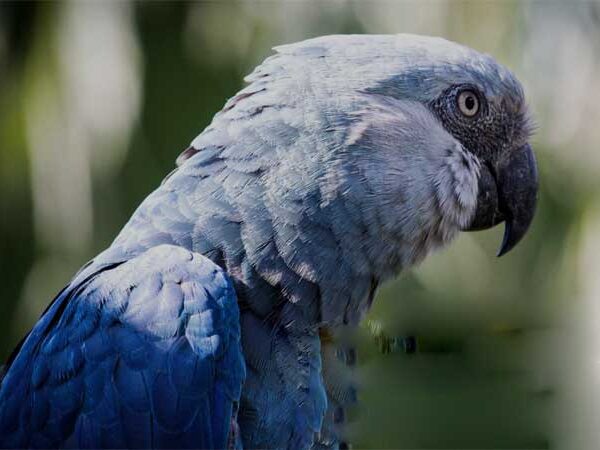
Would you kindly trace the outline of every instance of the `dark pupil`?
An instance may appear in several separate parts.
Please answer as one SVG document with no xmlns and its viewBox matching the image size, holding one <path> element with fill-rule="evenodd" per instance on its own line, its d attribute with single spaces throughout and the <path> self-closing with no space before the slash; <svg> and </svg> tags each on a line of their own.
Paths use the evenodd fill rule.
<svg viewBox="0 0 600 450">
<path fill-rule="evenodd" d="M 468 96 L 465 101 L 465 105 L 468 110 L 473 110 L 475 106 L 475 100 L 472 96 Z"/>
</svg>

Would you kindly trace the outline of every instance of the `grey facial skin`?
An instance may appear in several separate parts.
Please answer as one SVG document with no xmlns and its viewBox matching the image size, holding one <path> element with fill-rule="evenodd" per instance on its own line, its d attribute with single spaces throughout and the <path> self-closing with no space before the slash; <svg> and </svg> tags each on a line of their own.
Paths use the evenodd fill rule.
<svg viewBox="0 0 600 450">
<path fill-rule="evenodd" d="M 518 145 L 529 136 L 530 124 L 522 102 L 512 101 L 511 97 L 495 99 L 493 95 L 488 98 L 475 84 L 452 86 L 448 91 L 431 103 L 431 108 L 436 113 L 447 130 L 483 163 L 480 169 L 479 188 L 477 207 L 471 224 L 462 231 L 476 231 L 486 229 L 505 221 L 505 234 L 497 256 L 505 255 L 523 238 L 533 220 L 537 200 L 538 180 L 536 160 L 529 144 Z M 472 96 L 471 101 L 478 109 L 470 117 L 458 111 L 461 94 Z"/>
</svg>

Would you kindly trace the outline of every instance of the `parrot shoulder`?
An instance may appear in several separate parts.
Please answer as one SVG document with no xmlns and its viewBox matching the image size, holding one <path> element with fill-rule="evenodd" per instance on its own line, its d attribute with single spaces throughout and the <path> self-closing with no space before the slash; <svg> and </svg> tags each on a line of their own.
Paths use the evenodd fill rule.
<svg viewBox="0 0 600 450">
<path fill-rule="evenodd" d="M 57 297 L 10 360 L 0 387 L 0 447 L 133 447 L 222 448 L 228 446 L 245 375 L 245 369 L 240 342 L 239 312 L 235 292 L 226 273 L 206 257 L 173 245 L 162 245 L 150 249 L 132 259 L 91 270 L 93 266 L 86 268 Z"/>
</svg>

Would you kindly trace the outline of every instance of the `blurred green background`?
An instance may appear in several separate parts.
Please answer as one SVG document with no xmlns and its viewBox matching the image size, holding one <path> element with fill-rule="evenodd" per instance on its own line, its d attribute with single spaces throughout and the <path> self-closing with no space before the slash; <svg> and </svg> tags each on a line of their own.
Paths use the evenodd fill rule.
<svg viewBox="0 0 600 450">
<path fill-rule="evenodd" d="M 600 111 L 600 2 L 506 1 L 264 1 L 177 3 L 75 2 L 53 3 L 0 3 L 0 343 L 0 357 L 4 359 L 54 295 L 83 263 L 108 245 L 135 208 L 172 168 L 174 159 L 242 85 L 242 77 L 271 52 L 271 46 L 324 34 L 409 32 L 443 36 L 491 54 L 512 69 L 523 82 L 539 128 L 533 142 L 540 163 L 541 191 L 538 214 L 527 238 L 516 250 L 500 260 L 493 257 L 503 230 L 463 235 L 448 249 L 429 258 L 421 267 L 382 288 L 369 322 L 390 338 L 416 336 L 418 350 L 411 355 L 400 350 L 384 355 L 364 328 L 359 334 L 360 408 L 352 412 L 349 434 L 356 448 L 511 448 L 599 449 L 600 445 Z"/>
</svg>

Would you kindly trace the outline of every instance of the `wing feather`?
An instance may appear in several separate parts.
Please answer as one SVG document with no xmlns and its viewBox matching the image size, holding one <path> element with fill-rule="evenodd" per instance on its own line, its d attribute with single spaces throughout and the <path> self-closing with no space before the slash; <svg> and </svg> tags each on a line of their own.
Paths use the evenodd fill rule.
<svg viewBox="0 0 600 450">
<path fill-rule="evenodd" d="M 95 269 L 92 263 L 55 300 L 11 359 L 0 387 L 0 447 L 131 448 L 226 448 L 246 373 L 240 345 L 239 314 L 236 297 L 227 275 L 207 258 L 176 246 L 161 244 L 128 261 Z"/>
</svg>

